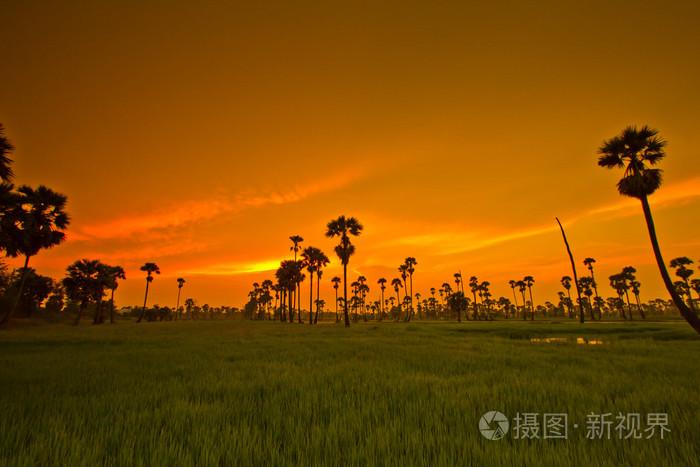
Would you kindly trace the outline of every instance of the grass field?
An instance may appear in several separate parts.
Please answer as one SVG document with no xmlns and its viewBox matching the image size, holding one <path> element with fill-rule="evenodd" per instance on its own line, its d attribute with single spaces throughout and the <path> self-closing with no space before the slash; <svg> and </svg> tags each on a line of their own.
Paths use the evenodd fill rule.
<svg viewBox="0 0 700 467">
<path fill-rule="evenodd" d="M 698 465 L 700 457 L 700 341 L 685 323 L 556 324 L 511 322 L 469 323 L 357 324 L 348 330 L 334 325 L 305 326 L 270 322 L 201 322 L 121 323 L 111 326 L 26 325 L 0 332 L 0 464 L 5 465 L 207 465 L 211 464 L 292 465 Z M 569 439 L 521 440 L 509 435 L 496 442 L 481 437 L 477 421 L 487 410 L 499 410 L 512 419 L 517 412 L 562 412 L 581 428 L 570 428 Z M 668 413 L 670 433 L 647 440 L 585 439 L 586 415 L 591 412 Z M 532 337 L 567 337 L 565 344 L 532 343 Z M 601 338 L 603 345 L 578 345 L 575 337 Z"/>
</svg>

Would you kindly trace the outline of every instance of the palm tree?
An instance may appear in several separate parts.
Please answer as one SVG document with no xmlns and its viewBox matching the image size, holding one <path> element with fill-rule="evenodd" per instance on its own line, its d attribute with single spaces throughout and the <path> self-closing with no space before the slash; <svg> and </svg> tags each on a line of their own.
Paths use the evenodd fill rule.
<svg viewBox="0 0 700 467">
<path fill-rule="evenodd" d="M 333 282 L 333 287 L 335 291 L 335 302 L 336 320 L 336 324 L 339 320 L 338 309 L 338 293 L 339 285 L 341 281 L 340 277 L 336 276 L 334 276 L 331 280 L 332 284 Z"/>
<path fill-rule="evenodd" d="M 401 311 L 401 301 L 399 293 L 399 289 L 403 287 L 403 283 L 401 279 L 399 278 L 393 278 L 391 282 L 391 286 L 392 286 L 396 294 L 397 303 L 399 307 L 399 314 Z"/>
<path fill-rule="evenodd" d="M 593 286 L 593 279 L 590 277 L 581 277 L 579 280 L 579 287 L 583 294 L 586 298 L 586 303 L 590 313 L 591 320 L 594 320 L 593 310 L 592 306 Z"/>
<path fill-rule="evenodd" d="M 302 265 L 301 261 L 287 260 L 283 260 L 276 272 L 276 277 L 281 287 L 286 291 L 286 295 L 288 299 L 290 313 L 289 314 L 289 319 L 290 323 L 294 323 L 292 311 L 293 309 L 293 292 L 296 288 L 299 281 L 299 276 L 301 275 Z M 286 321 L 287 317 L 283 312 L 282 321 Z"/>
<path fill-rule="evenodd" d="M 125 280 L 126 278 L 124 270 L 121 266 L 107 266 L 107 283 L 106 287 L 111 291 L 110 302 L 110 323 L 113 324 L 115 323 L 114 314 L 114 296 L 115 292 L 118 287 L 118 280 Z"/>
<path fill-rule="evenodd" d="M 629 266 L 625 266 L 620 275 L 621 279 L 624 283 L 624 291 L 628 307 L 628 311 L 631 317 L 632 316 L 631 309 L 631 304 L 629 298 L 629 291 L 632 287 L 632 283 L 637 280 L 635 275 L 636 271 L 635 267 Z"/>
<path fill-rule="evenodd" d="M 623 273 L 614 274 L 609 276 L 610 286 L 617 292 L 619 300 L 623 305 L 618 308 L 621 310 L 623 319 L 627 319 L 624 309 L 624 297 L 627 292 L 628 288 L 627 281 Z M 632 319 L 631 310 L 629 310 L 630 314 L 629 318 Z M 629 308 L 629 302 L 628 305 Z"/>
<path fill-rule="evenodd" d="M 13 178 L 13 172 L 11 167 L 12 161 L 9 155 L 14 149 L 14 148 L 4 134 L 4 127 L 0 122 L 0 182 L 7 183 L 11 182 Z"/>
<path fill-rule="evenodd" d="M 516 286 L 517 284 L 515 280 L 509 280 L 509 282 L 508 283 L 512 290 L 514 298 L 514 303 L 517 311 L 518 304 L 517 301 L 517 297 L 515 291 Z"/>
<path fill-rule="evenodd" d="M 642 308 L 640 301 L 640 289 L 641 285 L 640 282 L 635 279 L 633 279 L 630 283 L 631 289 L 634 295 L 638 310 L 642 319 L 645 319 L 645 315 Z"/>
<path fill-rule="evenodd" d="M 346 218 L 345 216 L 341 216 L 336 219 L 330 221 L 327 226 L 326 236 L 330 238 L 340 237 L 340 243 L 335 248 L 336 253 L 343 265 L 343 271 L 344 301 L 343 305 L 344 309 L 345 324 L 346 328 L 350 326 L 349 316 L 347 306 L 347 268 L 350 258 L 355 253 L 355 247 L 350 241 L 350 236 L 359 236 L 364 228 L 357 219 L 353 217 Z"/>
<path fill-rule="evenodd" d="M 569 317 L 573 316 L 572 315 L 572 313 L 571 304 L 572 304 L 570 291 L 572 283 L 572 278 L 569 276 L 563 276 L 560 281 L 562 285 L 565 289 L 567 293 L 568 300 L 567 304 L 567 308 L 569 313 Z"/>
<path fill-rule="evenodd" d="M 313 324 L 313 276 L 315 272 L 318 272 L 329 263 L 328 257 L 318 248 L 310 246 L 303 250 L 302 255 L 303 263 L 309 273 L 310 279 L 310 291 L 309 324 Z"/>
<path fill-rule="evenodd" d="M 520 281 L 516 281 L 516 286 L 521 294 L 523 303 L 523 320 L 526 320 L 527 318 L 526 304 L 525 291 L 527 290 L 527 286 L 523 280 L 518 280 Z"/>
<path fill-rule="evenodd" d="M 160 274 L 160 270 L 156 263 L 147 262 L 139 269 L 142 271 L 147 273 L 146 280 L 146 286 L 143 306 L 142 311 L 136 323 L 140 323 L 145 315 L 148 295 L 150 283 L 154 280 L 153 274 Z"/>
<path fill-rule="evenodd" d="M 415 266 L 417 265 L 417 260 L 413 257 L 407 257 L 404 263 L 409 276 L 410 290 L 409 296 L 411 300 L 410 305 L 410 313 L 408 318 L 409 322 L 413 311 L 413 283 L 412 281 L 415 270 Z"/>
<path fill-rule="evenodd" d="M 457 288 L 458 291 L 462 291 L 463 293 L 463 289 L 461 288 L 462 284 L 462 277 L 460 272 L 458 272 L 453 274 Z"/>
<path fill-rule="evenodd" d="M 176 316 L 178 316 L 180 320 L 181 318 L 181 313 L 179 309 L 179 305 L 180 301 L 181 291 L 186 281 L 185 279 L 180 277 L 181 278 L 177 278 L 178 289 L 177 302 L 175 312 L 176 310 Z"/>
<path fill-rule="evenodd" d="M 690 258 L 686 257 L 678 257 L 671 260 L 670 264 L 669 264 L 671 268 L 675 269 L 675 275 L 683 280 L 686 285 L 686 289 L 688 290 L 688 302 L 693 310 L 695 307 L 690 292 L 691 286 L 689 281 L 690 277 L 694 274 L 693 270 L 687 267 L 694 263 Z"/>
<path fill-rule="evenodd" d="M 592 282 L 592 286 L 596 300 L 599 297 L 597 288 L 597 284 L 595 280 L 593 263 L 597 263 L 595 259 L 590 257 L 588 257 L 583 260 L 583 264 L 588 268 Z M 597 304 L 599 302 L 595 300 L 596 304 L 596 308 L 598 309 L 599 319 L 601 316 L 600 309 Z"/>
<path fill-rule="evenodd" d="M 621 195 L 637 198 L 641 201 L 643 211 L 656 261 L 665 286 L 677 308 L 681 314 L 696 332 L 700 333 L 700 319 L 685 303 L 677 292 L 666 268 L 660 248 L 648 199 L 661 185 L 662 178 L 660 169 L 649 167 L 655 165 L 663 159 L 666 155 L 664 150 L 666 142 L 658 136 L 658 131 L 646 126 L 639 128 L 633 127 L 627 127 L 620 135 L 605 141 L 598 151 L 599 155 L 598 166 L 609 168 L 625 168 L 624 177 L 616 184 Z"/>
<path fill-rule="evenodd" d="M 75 321 L 75 325 L 79 324 L 83 312 L 87 305 L 95 298 L 97 290 L 100 290 L 100 281 L 98 277 L 102 266 L 100 262 L 96 260 L 81 259 L 67 267 L 67 277 L 63 279 L 62 283 L 69 299 L 79 303 L 78 313 Z"/>
<path fill-rule="evenodd" d="M 473 305 L 474 309 L 473 314 L 473 318 L 477 320 L 478 314 L 478 306 L 477 308 L 478 303 L 476 295 L 479 288 L 479 284 L 477 276 L 471 276 L 469 280 L 469 285 L 473 295 Z"/>
<path fill-rule="evenodd" d="M 524 276 L 523 281 L 527 287 L 529 292 L 530 300 L 531 316 L 531 320 L 534 320 L 535 311 L 534 306 L 534 302 L 532 292 L 532 285 L 533 285 L 535 281 L 533 277 L 531 276 Z"/>
<path fill-rule="evenodd" d="M 377 283 L 380 287 L 381 298 L 380 305 L 380 313 L 379 318 L 380 322 L 383 319 L 385 310 L 384 309 L 384 292 L 386 288 L 387 279 L 382 277 L 382 278 L 378 279 Z"/>
<path fill-rule="evenodd" d="M 297 261 L 297 256 L 298 252 L 302 250 L 301 243 L 305 240 L 299 235 L 294 235 L 289 237 L 293 244 L 289 251 L 294 251 L 294 260 Z M 300 281 L 296 287 L 295 291 L 296 295 L 296 306 L 299 311 L 299 321 L 301 324 L 301 300 Z"/>
<path fill-rule="evenodd" d="M 2 247 L 5 251 L 6 256 L 13 257 L 23 256 L 25 259 L 17 295 L 13 305 L 9 310 L 0 320 L 0 325 L 7 323 L 14 313 L 22 295 L 30 258 L 36 255 L 43 249 L 49 249 L 65 241 L 65 232 L 70 222 L 69 217 L 65 211 L 67 197 L 52 190 L 42 185 L 35 189 L 25 185 L 18 188 L 16 193 L 8 194 L 8 199 L 11 203 L 7 210 L 3 209 L 3 215 L 1 219 L 0 232 L 2 232 Z"/>
</svg>

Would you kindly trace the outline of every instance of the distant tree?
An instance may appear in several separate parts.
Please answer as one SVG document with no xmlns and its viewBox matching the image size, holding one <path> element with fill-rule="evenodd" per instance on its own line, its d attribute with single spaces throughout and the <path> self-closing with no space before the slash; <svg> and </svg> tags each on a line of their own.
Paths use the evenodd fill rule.
<svg viewBox="0 0 700 467">
<path fill-rule="evenodd" d="M 566 303 L 568 311 L 569 317 L 572 318 L 572 305 L 573 303 L 571 299 L 571 295 L 570 291 L 572 283 L 572 278 L 569 276 L 563 276 L 561 279 L 561 283 L 566 291 L 568 299 Z"/>
<path fill-rule="evenodd" d="M 534 302 L 532 292 L 532 287 L 535 281 L 535 279 L 531 276 L 524 276 L 523 281 L 527 287 L 527 288 L 529 292 L 530 300 L 531 316 L 531 320 L 534 320 L 535 311 L 534 306 Z"/>
<path fill-rule="evenodd" d="M 101 286 L 98 276 L 100 272 L 100 262 L 96 260 L 81 259 L 67 267 L 67 277 L 63 279 L 63 284 L 67 297 L 71 300 L 79 304 L 78 313 L 74 324 L 78 325 L 85 309 L 90 302 L 94 300 Z"/>
<path fill-rule="evenodd" d="M 382 278 L 378 279 L 377 283 L 380 287 L 380 292 L 381 296 L 380 305 L 379 318 L 380 322 L 383 319 L 385 311 L 384 306 L 385 301 L 384 296 L 384 292 L 386 288 L 387 279 L 382 277 Z"/>
<path fill-rule="evenodd" d="M 177 278 L 178 290 L 176 306 L 175 313 L 176 311 L 176 317 L 181 320 L 181 313 L 179 305 L 180 301 L 181 293 L 182 288 L 183 288 L 186 281 L 184 278 L 180 277 L 181 278 Z"/>
<path fill-rule="evenodd" d="M 648 199 L 661 185 L 662 181 L 661 170 L 653 167 L 665 157 L 665 141 L 658 136 L 658 131 L 646 126 L 639 128 L 633 127 L 627 127 L 620 135 L 605 141 L 598 151 L 599 155 L 598 163 L 601 167 L 610 168 L 625 168 L 624 176 L 618 183 L 618 190 L 622 195 L 636 198 L 641 201 L 643 211 L 650 239 L 658 267 L 667 290 L 681 314 L 696 332 L 700 333 L 700 318 L 689 308 L 678 294 L 667 270 L 662 256 Z"/>
<path fill-rule="evenodd" d="M 522 280 L 516 281 L 516 283 L 517 288 L 521 294 L 523 302 L 523 320 L 527 320 L 527 308 L 526 304 L 525 291 L 527 290 L 527 286 L 525 282 Z"/>
<path fill-rule="evenodd" d="M 43 276 L 37 273 L 35 269 L 31 268 L 24 272 L 21 268 L 14 271 L 11 277 L 11 290 L 17 291 L 22 277 L 25 276 L 25 285 L 20 300 L 21 307 L 28 318 L 30 317 L 33 311 L 37 310 L 40 306 L 48 297 L 54 288 L 53 281 L 50 277 Z"/>
<path fill-rule="evenodd" d="M 466 298 L 462 292 L 458 290 L 458 292 L 453 293 L 448 297 L 447 302 L 449 308 L 452 312 L 457 314 L 458 322 L 461 322 L 461 310 L 467 307 Z"/>
<path fill-rule="evenodd" d="M 335 306 L 336 318 L 336 322 L 339 322 L 338 307 L 338 293 L 339 285 L 341 281 L 340 277 L 336 276 L 334 276 L 331 280 L 335 294 Z"/>
<path fill-rule="evenodd" d="M 313 324 L 313 276 L 315 272 L 319 271 L 329 263 L 329 258 L 318 248 L 310 246 L 303 250 L 302 255 L 302 263 L 309 273 L 310 281 L 309 315 L 309 324 Z"/>
<path fill-rule="evenodd" d="M 599 297 L 598 293 L 597 284 L 595 279 L 594 270 L 594 263 L 596 263 L 595 259 L 591 257 L 588 257 L 583 260 L 583 264 L 586 266 L 589 271 L 592 282 L 592 287 L 596 298 Z M 596 308 L 598 311 L 599 317 L 600 319 L 600 309 L 597 304 L 598 300 L 594 300 L 594 303 L 596 303 Z"/>
<path fill-rule="evenodd" d="M 153 274 L 160 274 L 160 269 L 156 263 L 146 262 L 140 269 L 141 271 L 146 272 L 146 286 L 143 306 L 142 311 L 136 323 L 140 323 L 145 315 L 146 311 L 147 303 L 148 296 L 150 283 L 154 280 Z"/>
<path fill-rule="evenodd" d="M 22 271 L 27 272 L 30 258 L 36 255 L 43 249 L 49 249 L 63 242 L 65 238 L 65 233 L 70 221 L 65 209 L 67 197 L 41 185 L 36 189 L 26 186 L 20 186 L 16 193 L 3 195 L 9 202 L 8 207 L 2 209 L 2 214 L 0 218 L 1 246 L 7 256 L 12 257 L 22 256 L 25 260 Z M 7 323 L 14 313 L 24 290 L 26 274 L 23 274 L 20 280 L 14 305 L 0 318 L 0 325 Z"/>
<path fill-rule="evenodd" d="M 119 280 L 125 280 L 126 278 L 124 269 L 120 266 L 106 266 L 106 287 L 110 292 L 110 323 L 113 324 L 115 323 L 115 315 L 114 296 L 115 292 L 118 287 Z"/>
<path fill-rule="evenodd" d="M 301 243 L 305 240 L 299 235 L 295 235 L 288 237 L 292 242 L 292 246 L 289 250 L 294 252 L 294 260 L 297 261 L 297 254 L 302 250 Z M 301 292 L 300 287 L 301 283 L 300 279 L 293 292 L 295 296 L 296 308 L 299 312 L 298 317 L 299 317 L 299 321 L 301 324 Z"/>
<path fill-rule="evenodd" d="M 514 280 L 509 280 L 509 286 L 511 287 L 514 299 L 514 303 L 517 310 L 518 305 L 517 298 L 515 291 L 516 285 L 517 287 L 517 282 Z"/>
<path fill-rule="evenodd" d="M 410 301 L 410 311 L 408 317 L 409 322 L 414 311 L 413 302 L 413 277 L 415 270 L 415 266 L 418 264 L 415 257 L 407 257 L 404 262 L 409 279 L 410 292 L 408 294 Z"/>
<path fill-rule="evenodd" d="M 343 303 L 345 322 L 346 327 L 350 326 L 349 316 L 347 306 L 347 268 L 350 258 L 355 253 L 355 247 L 350 240 L 350 236 L 359 236 L 364 228 L 358 220 L 353 217 L 346 218 L 345 216 L 341 216 L 329 222 L 327 226 L 326 236 L 330 238 L 340 237 L 340 243 L 335 247 L 335 251 L 340 260 L 343 265 L 343 275 L 344 298 Z"/>
<path fill-rule="evenodd" d="M 675 269 L 675 275 L 680 278 L 685 284 L 688 291 L 688 302 L 691 308 L 695 310 L 695 308 L 690 292 L 691 286 L 689 281 L 690 277 L 694 274 L 693 270 L 687 267 L 694 263 L 690 258 L 686 257 L 678 257 L 671 260 L 669 264 L 671 268 Z"/>
</svg>

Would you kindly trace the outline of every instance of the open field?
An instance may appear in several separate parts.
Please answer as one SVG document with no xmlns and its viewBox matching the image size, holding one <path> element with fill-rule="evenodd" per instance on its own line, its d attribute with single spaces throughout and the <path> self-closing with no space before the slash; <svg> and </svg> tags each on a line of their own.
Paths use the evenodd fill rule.
<svg viewBox="0 0 700 467">
<path fill-rule="evenodd" d="M 536 322 L 358 324 L 347 330 L 330 324 L 315 327 L 267 322 L 203 322 L 122 323 L 112 326 L 27 325 L 0 333 L 0 465 L 64 464 L 69 465 L 158 465 L 187 464 L 419 465 L 474 464 L 697 465 L 700 458 L 700 372 L 700 341 L 685 323 L 551 324 Z M 512 418 L 518 412 L 562 412 L 581 428 L 571 429 L 568 440 L 515 440 L 511 433 L 498 442 L 484 439 L 476 428 L 481 414 L 498 409 Z M 668 413 L 670 433 L 647 440 L 585 439 L 587 413 Z M 531 343 L 533 337 L 568 337 L 564 344 Z M 577 345 L 575 337 L 601 338 L 603 345 Z"/>
</svg>

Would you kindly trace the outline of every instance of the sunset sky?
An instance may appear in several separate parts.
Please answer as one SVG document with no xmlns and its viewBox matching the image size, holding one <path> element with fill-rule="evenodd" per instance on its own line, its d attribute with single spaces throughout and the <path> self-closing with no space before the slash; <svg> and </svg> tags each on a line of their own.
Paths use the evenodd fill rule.
<svg viewBox="0 0 700 467">
<path fill-rule="evenodd" d="M 174 306 L 177 276 L 187 278 L 184 295 L 204 304 L 242 306 L 251 283 L 272 277 L 280 260 L 290 257 L 290 235 L 299 234 L 333 258 L 324 280 L 340 272 L 332 241 L 323 237 L 326 222 L 340 214 L 356 216 L 366 227 L 351 261 L 351 278 L 367 275 L 375 298 L 377 277 L 396 278 L 396 268 L 407 255 L 418 258 L 414 289 L 425 295 L 458 272 L 491 282 L 494 295 L 512 297 L 507 280 L 535 276 L 534 301 L 555 300 L 560 277 L 571 272 L 554 216 L 565 222 L 576 259 L 596 257 L 602 295 L 613 295 L 606 277 L 627 265 L 638 267 L 644 301 L 663 294 L 638 202 L 618 196 L 615 185 L 622 173 L 597 167 L 596 151 L 601 142 L 631 124 L 654 126 L 668 141 L 664 187 L 651 199 L 665 259 L 683 255 L 700 261 L 700 130 L 700 2 L 595 2 L 279 2 L 3 1 L 0 10 L 0 120 L 14 146 L 16 182 L 34 185 L 42 183 L 68 195 L 72 220 L 68 242 L 31 260 L 40 273 L 60 278 L 69 262 L 85 257 L 125 266 L 128 279 L 118 290 L 118 305 L 140 303 L 145 283 L 138 267 L 146 261 L 157 262 L 163 273 L 154 281 L 150 303 Z M 332 304 L 330 283 L 321 293 Z"/>
</svg>

